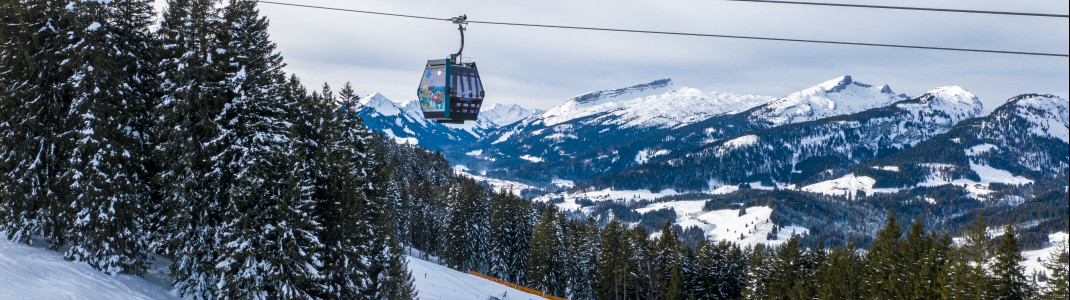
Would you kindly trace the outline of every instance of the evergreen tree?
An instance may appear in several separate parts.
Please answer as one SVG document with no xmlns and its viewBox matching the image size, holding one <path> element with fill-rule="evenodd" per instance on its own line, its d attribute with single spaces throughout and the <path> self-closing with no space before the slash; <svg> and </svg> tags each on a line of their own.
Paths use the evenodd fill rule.
<svg viewBox="0 0 1070 300">
<path fill-rule="evenodd" d="M 965 243 L 962 247 L 962 253 L 966 266 L 964 270 L 970 291 L 971 298 L 978 299 L 986 299 L 990 297 L 988 293 L 988 285 L 991 279 L 987 271 L 989 269 L 991 253 L 991 241 L 987 231 L 987 225 L 983 217 L 979 214 L 973 225 L 969 230 L 965 238 Z"/>
<path fill-rule="evenodd" d="M 371 134 L 355 115 L 357 107 L 354 98 L 339 102 L 328 85 L 324 84 L 320 93 L 315 93 L 303 107 L 296 126 L 302 141 L 301 151 L 311 158 L 311 162 L 319 164 L 304 175 L 315 183 L 312 194 L 317 206 L 317 219 L 322 227 L 319 233 L 319 239 L 324 245 L 322 274 L 324 283 L 323 296 L 342 299 L 363 297 L 372 291 L 367 287 L 373 282 L 376 286 L 373 290 L 380 290 L 378 274 L 374 280 L 370 274 L 371 263 L 381 263 L 377 268 L 382 273 L 384 260 L 369 261 L 368 256 L 374 254 L 384 255 L 389 249 L 386 244 L 392 236 L 384 236 L 371 224 L 387 217 L 375 197 L 386 199 L 388 195 L 377 193 L 389 190 L 373 188 L 389 184 L 387 173 L 374 171 L 376 156 L 371 150 Z M 375 242 L 381 248 L 373 249 Z"/>
<path fill-rule="evenodd" d="M 773 264 L 774 262 L 772 250 L 770 250 L 761 245 L 759 245 L 749 251 L 748 256 L 748 264 L 747 288 L 744 292 L 744 299 L 770 299 L 773 287 L 772 284 L 774 268 Z"/>
<path fill-rule="evenodd" d="M 819 283 L 817 289 L 817 298 L 822 299 L 861 299 L 864 292 L 858 278 L 866 269 L 863 269 L 864 263 L 861 256 L 857 254 L 853 242 L 844 247 L 837 247 L 832 249 L 828 254 L 827 258 L 824 263 L 820 265 L 815 275 Z"/>
<path fill-rule="evenodd" d="M 681 243 L 675 229 L 672 225 L 672 221 L 667 221 L 656 241 L 655 252 L 655 263 L 661 271 L 658 278 L 655 279 L 657 283 L 650 288 L 662 295 L 655 295 L 656 298 L 677 299 L 682 299 L 682 270 Z"/>
<path fill-rule="evenodd" d="M 491 275 L 510 282 L 527 282 L 524 277 L 529 248 L 529 239 L 532 235 L 533 219 L 529 202 L 504 190 L 491 195 L 490 221 L 489 219 L 491 247 Z"/>
<path fill-rule="evenodd" d="M 971 265 L 966 251 L 958 247 L 951 247 L 948 253 L 948 259 L 942 271 L 939 275 L 937 283 L 940 287 L 940 297 L 943 299 L 979 299 L 976 295 L 977 288 L 973 279 L 979 275 L 973 274 L 979 270 Z"/>
<path fill-rule="evenodd" d="M 792 293 L 792 297 L 798 299 L 811 299 L 816 298 L 819 284 L 816 279 L 816 274 L 820 265 L 826 261 L 827 257 L 827 253 L 823 241 L 819 241 L 817 247 L 811 248 L 806 250 L 803 255 L 800 267 L 801 279 L 798 283 L 793 286 Z"/>
<path fill-rule="evenodd" d="M 68 197 L 69 177 L 65 176 L 74 137 L 69 114 L 75 91 L 70 84 L 76 65 L 67 63 L 77 55 L 74 47 L 82 37 L 76 17 L 68 8 L 72 1 L 27 0 L 23 1 L 4 1 L 0 6 L 0 70 L 0 166 L 0 218 L 9 239 L 31 244 L 34 235 L 44 236 L 50 249 L 57 249 L 65 244 L 66 226 L 70 221 Z"/>
<path fill-rule="evenodd" d="M 570 229 L 565 236 L 568 240 L 568 254 L 566 267 L 568 270 L 568 298 L 577 300 L 584 299 L 595 299 L 596 269 L 600 239 L 598 226 L 593 218 L 589 218 L 584 222 L 570 220 L 568 224 Z"/>
<path fill-rule="evenodd" d="M 1070 298 L 1070 288 L 1067 284 L 1070 280 L 1070 276 L 1068 276 L 1068 268 L 1070 268 L 1070 252 L 1068 252 L 1068 245 L 1066 240 L 1057 246 L 1050 254 L 1048 258 L 1043 264 L 1048 271 L 1048 280 L 1043 289 L 1040 298 L 1045 299 L 1066 299 Z"/>
<path fill-rule="evenodd" d="M 528 270 L 526 274 L 527 286 L 556 296 L 562 296 L 565 284 L 562 280 L 566 274 L 562 260 L 564 254 L 558 213 L 553 207 L 542 211 L 539 221 L 535 224 L 530 241 L 527 266 Z"/>
<path fill-rule="evenodd" d="M 147 176 L 143 166 L 145 140 L 143 124 L 147 117 L 146 102 L 150 95 L 151 51 L 149 26 L 153 15 L 151 2 L 138 0 L 117 0 L 112 2 L 81 1 L 72 6 L 80 17 L 82 39 L 74 47 L 76 52 L 70 63 L 79 67 L 71 79 L 75 94 L 70 116 L 75 126 L 75 143 L 70 167 L 65 175 L 72 182 L 70 193 L 73 222 L 71 224 L 68 241 L 71 245 L 64 255 L 69 259 L 86 261 L 94 267 L 110 274 L 121 272 L 140 274 L 147 265 L 147 242 L 143 224 L 147 192 Z"/>
<path fill-rule="evenodd" d="M 745 254 L 736 246 L 725 241 L 714 243 L 704 240 L 699 242 L 695 249 L 693 269 L 690 273 L 691 280 L 690 284 L 692 293 L 688 295 L 696 299 L 736 299 L 742 297 L 747 281 L 747 264 Z"/>
<path fill-rule="evenodd" d="M 1021 264 L 1022 258 L 1017 238 L 1013 228 L 1009 223 L 1004 230 L 1004 234 L 1000 239 L 994 255 L 994 261 L 991 267 L 993 276 L 990 287 L 992 290 L 992 295 L 1000 299 L 1025 299 L 1029 297 L 1030 293 L 1026 279 L 1024 275 L 1024 268 Z"/>
<path fill-rule="evenodd" d="M 921 269 L 913 281 L 913 285 L 914 297 L 931 299 L 940 297 L 941 290 L 940 279 L 950 259 L 949 257 L 953 247 L 951 238 L 945 234 L 938 237 L 930 235 L 928 237 L 928 248 L 919 249 L 925 254 L 920 265 Z"/>
<path fill-rule="evenodd" d="M 375 224 L 376 231 L 372 240 L 371 253 L 365 258 L 368 262 L 368 279 L 363 292 L 368 299 L 413 299 L 415 295 L 415 289 L 412 276 L 407 267 L 407 261 L 403 253 L 390 223 L 392 218 L 385 214 L 379 214 Z"/>
<path fill-rule="evenodd" d="M 628 233 L 632 250 L 629 261 L 635 274 L 633 284 L 630 285 L 630 298 L 641 298 L 648 299 L 663 296 L 659 293 L 664 293 L 665 284 L 662 278 L 664 273 L 656 261 L 654 245 L 650 242 L 648 233 L 642 227 L 634 227 Z"/>
<path fill-rule="evenodd" d="M 902 257 L 900 251 L 901 244 L 900 239 L 902 235 L 900 227 L 896 220 L 894 212 L 888 214 L 886 225 L 878 233 L 866 256 L 867 271 L 864 281 L 868 286 L 868 297 L 874 299 L 893 299 L 904 297 L 901 283 L 906 281 Z"/>
<path fill-rule="evenodd" d="M 227 207 L 228 197 L 226 192 L 231 185 L 231 176 L 221 169 L 218 160 L 222 151 L 217 144 L 205 144 L 219 139 L 222 133 L 216 119 L 232 95 L 227 84 L 228 62 L 220 52 L 224 52 L 222 17 L 214 0 L 170 0 L 157 33 L 161 45 L 160 84 L 161 98 L 153 108 L 156 118 L 152 134 L 157 143 L 152 158 L 160 163 L 160 171 L 154 179 L 161 192 L 161 221 L 166 225 L 158 237 L 164 252 L 174 256 L 171 272 L 175 287 L 180 295 L 197 298 L 216 298 L 220 279 L 217 272 L 219 239 L 218 230 L 224 221 L 223 212 Z"/>
<path fill-rule="evenodd" d="M 771 271 L 770 290 L 768 299 L 803 299 L 802 295 L 798 291 L 805 282 L 806 272 L 804 252 L 801 246 L 801 241 L 797 235 L 793 235 L 787 242 L 777 248 Z"/>
<path fill-rule="evenodd" d="M 917 217 L 912 224 L 910 229 L 900 245 L 899 254 L 901 260 L 903 280 L 897 289 L 912 298 L 921 299 L 930 299 L 938 297 L 938 288 L 935 284 L 938 271 L 942 269 L 941 254 L 935 244 L 932 237 L 926 234 L 924 226 Z"/>
<path fill-rule="evenodd" d="M 626 299 L 633 269 L 629 261 L 632 254 L 628 233 L 623 224 L 613 217 L 603 229 L 600 240 L 600 254 L 597 265 L 597 277 L 598 293 L 601 299 Z"/>
<path fill-rule="evenodd" d="M 321 282 L 320 264 L 323 246 L 317 236 L 320 231 L 319 224 L 314 218 L 315 204 L 311 194 L 315 183 L 304 175 L 312 168 L 300 147 L 298 132 L 291 129 L 293 123 L 288 112 L 299 109 L 298 99 L 280 97 L 286 82 L 282 60 L 274 44 L 268 38 L 266 18 L 259 16 L 255 1 L 233 0 L 223 11 L 223 30 L 220 37 L 223 43 L 214 56 L 226 63 L 225 102 L 213 122 L 218 128 L 219 136 L 206 144 L 210 149 L 219 149 L 220 154 L 214 158 L 212 173 L 219 173 L 227 190 L 222 191 L 225 205 L 224 222 L 220 228 L 221 247 L 218 268 L 221 278 L 221 294 L 233 298 L 313 298 Z"/>
<path fill-rule="evenodd" d="M 385 275 L 383 287 L 380 294 L 382 299 L 396 300 L 411 299 L 415 299 L 417 294 L 414 283 L 414 280 L 408 267 L 408 258 L 404 255 L 402 247 L 396 243 L 394 247 L 390 247 L 391 254 L 388 258 L 388 263 Z"/>
<path fill-rule="evenodd" d="M 488 231 L 487 197 L 486 192 L 477 182 L 469 178 L 461 177 L 447 189 L 447 194 L 446 198 L 448 209 L 445 232 L 445 249 L 443 256 L 448 266 L 460 270 L 472 270 L 485 273 L 488 266 L 486 246 L 486 239 Z"/>
</svg>

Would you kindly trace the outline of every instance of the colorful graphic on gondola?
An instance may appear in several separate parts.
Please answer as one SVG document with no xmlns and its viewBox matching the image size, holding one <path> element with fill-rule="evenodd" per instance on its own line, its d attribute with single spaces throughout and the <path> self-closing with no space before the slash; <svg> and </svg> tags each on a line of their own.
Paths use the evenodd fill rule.
<svg viewBox="0 0 1070 300">
<path fill-rule="evenodd" d="M 445 68 L 428 68 L 422 77 L 418 92 L 421 108 L 425 112 L 442 112 L 446 110 L 445 72 Z"/>
</svg>

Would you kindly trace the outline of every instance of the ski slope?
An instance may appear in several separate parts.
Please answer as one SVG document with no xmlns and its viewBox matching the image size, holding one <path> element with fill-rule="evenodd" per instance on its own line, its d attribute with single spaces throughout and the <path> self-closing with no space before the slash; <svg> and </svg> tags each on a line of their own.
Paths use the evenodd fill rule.
<svg viewBox="0 0 1070 300">
<path fill-rule="evenodd" d="M 504 292 L 511 300 L 530 299 L 545 299 L 538 296 L 522 292 L 488 280 L 427 261 L 410 256 L 408 262 L 409 268 L 412 273 L 418 293 L 418 299 L 423 300 L 481 299 L 486 299 L 490 296 L 500 297 Z"/>
<path fill-rule="evenodd" d="M 110 276 L 83 263 L 64 260 L 61 254 L 47 249 L 21 244 L 0 237 L 0 299 L 85 299 L 94 300 L 145 299 L 182 299 L 164 283 L 154 282 L 137 276 L 121 274 Z M 504 286 L 491 281 L 416 258 L 409 257 L 409 265 L 420 300 L 443 299 L 486 299 L 490 296 L 500 296 L 504 293 L 511 299 L 539 299 L 543 298 Z M 155 266 L 163 269 L 167 266 Z"/>
<path fill-rule="evenodd" d="M 9 241 L 5 238 L 0 238 L 0 299 L 99 299 L 103 300 L 120 299 L 180 299 L 172 290 L 136 276 L 122 274 L 111 276 L 94 269 L 87 264 L 65 260 L 61 254 L 47 249 L 34 247 Z"/>
</svg>

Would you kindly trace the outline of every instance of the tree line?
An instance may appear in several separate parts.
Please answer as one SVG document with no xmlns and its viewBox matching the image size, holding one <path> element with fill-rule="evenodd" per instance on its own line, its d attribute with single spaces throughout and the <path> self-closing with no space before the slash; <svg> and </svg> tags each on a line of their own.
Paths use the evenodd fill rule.
<svg viewBox="0 0 1070 300">
<path fill-rule="evenodd" d="M 394 231 L 388 187 L 374 183 L 388 180 L 375 146 L 377 137 L 355 115 L 360 103 L 348 83 L 336 95 L 328 90 L 308 92 L 296 77 L 284 74 L 282 57 L 268 37 L 268 21 L 256 9 L 256 1 L 170 0 L 157 26 L 151 0 L 84 1 L 4 0 L 0 14 L 0 116 L 0 227 L 9 239 L 29 244 L 42 239 L 48 248 L 62 251 L 66 259 L 81 261 L 107 273 L 144 274 L 154 253 L 171 257 L 170 274 L 178 294 L 194 298 L 339 298 L 410 299 L 416 295 L 400 241 Z"/>
</svg>

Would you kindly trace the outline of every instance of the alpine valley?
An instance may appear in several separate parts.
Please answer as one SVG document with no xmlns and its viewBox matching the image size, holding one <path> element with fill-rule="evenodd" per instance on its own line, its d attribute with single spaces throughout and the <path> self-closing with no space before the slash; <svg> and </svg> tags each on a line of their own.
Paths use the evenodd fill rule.
<svg viewBox="0 0 1070 300">
<path fill-rule="evenodd" d="M 440 151 L 457 172 L 498 188 L 516 191 L 540 201 L 550 201 L 569 214 L 594 217 L 604 222 L 613 217 L 656 233 L 667 220 L 673 223 L 693 242 L 702 239 L 729 240 L 746 244 L 778 244 L 794 233 L 802 234 L 804 243 L 868 244 L 890 211 L 927 222 L 932 229 L 960 236 L 979 212 L 995 224 L 1015 224 L 1027 249 L 1049 245 L 1049 234 L 1066 231 L 1068 220 L 1067 184 L 1070 155 L 1067 100 L 1050 95 L 1022 94 L 989 111 L 971 92 L 956 86 L 936 87 L 920 95 L 897 94 L 887 85 L 869 85 L 845 75 L 782 97 L 704 91 L 675 85 L 669 78 L 617 89 L 597 91 L 575 96 L 544 112 L 512 105 L 496 105 L 483 111 L 475 124 L 445 125 L 423 119 L 415 102 L 400 105 L 378 94 L 365 97 L 361 113 L 367 125 L 396 140 Z"/>
</svg>

